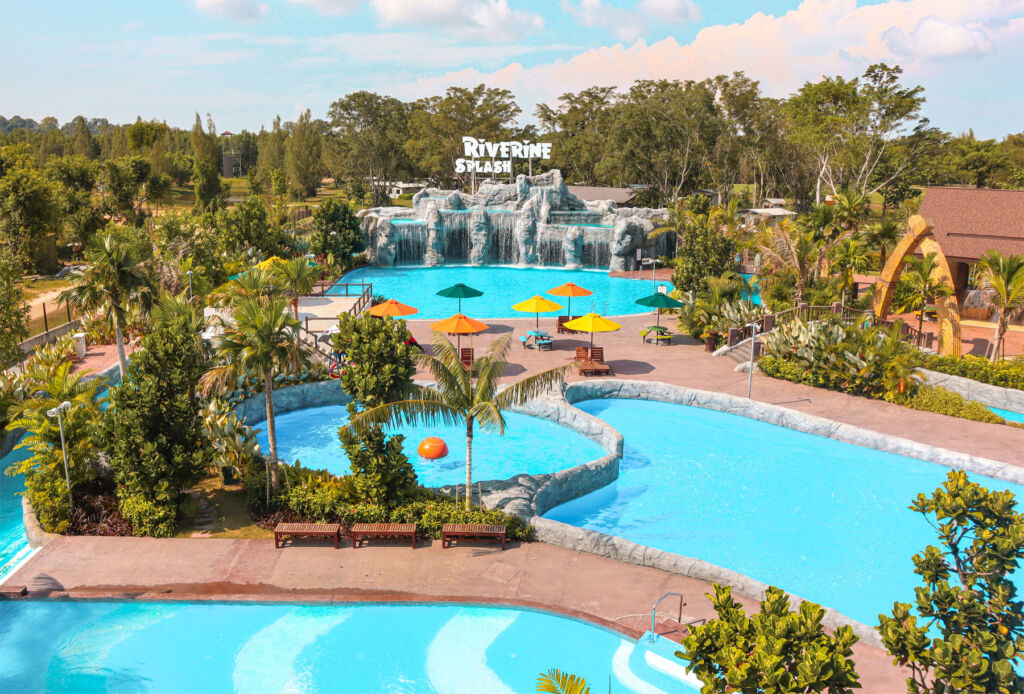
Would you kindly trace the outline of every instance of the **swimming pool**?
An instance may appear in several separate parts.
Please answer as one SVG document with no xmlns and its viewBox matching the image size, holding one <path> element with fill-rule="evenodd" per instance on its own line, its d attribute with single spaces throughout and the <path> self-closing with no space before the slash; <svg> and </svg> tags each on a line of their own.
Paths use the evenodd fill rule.
<svg viewBox="0 0 1024 694">
<path fill-rule="evenodd" d="M 340 605 L 27 601 L 0 601 L 0 691 L 25 693 L 71 691 L 87 694 L 105 692 L 236 692 L 240 694 L 276 692 L 333 693 L 418 692 L 511 694 L 535 691 L 536 675 L 554 667 L 585 676 L 596 692 L 611 684 L 615 692 L 697 692 L 657 666 L 681 668 L 679 659 L 651 663 L 652 650 L 618 634 L 582 622 L 539 612 L 505 608 L 449 605 Z"/>
<path fill-rule="evenodd" d="M 1009 421 L 1024 423 L 1024 413 L 1017 412 L 994 407 L 988 407 L 991 411 Z"/>
<path fill-rule="evenodd" d="M 473 452 L 473 480 L 505 480 L 513 475 L 549 473 L 587 462 L 605 455 L 605 451 L 597 444 L 575 432 L 544 419 L 515 413 L 506 413 L 506 432 L 504 437 L 474 429 Z M 300 460 L 304 467 L 326 469 L 335 474 L 346 474 L 351 470 L 337 436 L 338 428 L 348 422 L 347 409 L 342 406 L 325 406 L 294 411 L 275 417 L 279 458 L 288 461 Z M 420 483 L 428 487 L 465 482 L 465 427 L 443 426 L 405 427 L 399 432 L 405 434 L 404 451 L 414 466 Z M 419 443 L 428 436 L 438 436 L 448 444 L 449 454 L 440 460 L 424 460 L 415 453 Z M 257 423 L 259 444 L 264 451 L 269 450 L 265 426 Z"/>
<path fill-rule="evenodd" d="M 28 543 L 22 518 L 21 492 L 25 489 L 23 475 L 10 476 L 5 473 L 11 465 L 30 456 L 28 451 L 21 449 L 12 451 L 0 459 L 0 579 L 29 552 Z"/>
<path fill-rule="evenodd" d="M 873 625 L 879 613 L 889 613 L 895 600 L 912 602 L 918 580 L 910 557 L 938 541 L 923 517 L 907 508 L 919 492 L 929 493 L 944 481 L 948 468 L 816 436 L 717 411 L 660 402 L 612 399 L 584 401 L 575 406 L 608 422 L 624 436 L 624 453 L 617 482 L 545 513 L 546 518 L 621 537 L 647 546 L 709 561 L 835 609 L 853 619 Z M 972 474 L 973 480 L 991 489 L 1008 489 L 1024 500 L 1024 487 Z"/>
<path fill-rule="evenodd" d="M 572 299 L 572 315 L 581 315 L 592 310 L 604 315 L 623 315 L 650 312 L 645 307 L 635 304 L 636 300 L 653 294 L 656 286 L 649 277 L 645 280 L 611 277 L 606 271 L 459 265 L 439 267 L 362 267 L 347 274 L 338 281 L 346 283 L 372 282 L 374 295 L 392 298 L 415 307 L 420 311 L 410 319 L 441 319 L 456 313 L 459 305 L 458 300 L 437 296 L 435 292 L 461 282 L 485 293 L 479 297 L 462 300 L 462 312 L 475 318 L 533 318 L 533 314 L 521 313 L 510 309 L 512 305 L 539 293 L 566 307 L 567 298 L 545 295 L 548 290 L 570 281 L 595 293 L 590 296 Z M 542 319 L 566 313 L 565 308 L 559 312 L 540 314 Z M 671 283 L 657 282 L 670 288 Z"/>
</svg>

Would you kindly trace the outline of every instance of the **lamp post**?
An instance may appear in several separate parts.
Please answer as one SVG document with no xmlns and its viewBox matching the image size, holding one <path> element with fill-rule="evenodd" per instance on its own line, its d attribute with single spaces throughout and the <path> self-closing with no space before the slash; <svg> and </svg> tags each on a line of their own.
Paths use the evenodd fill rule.
<svg viewBox="0 0 1024 694">
<path fill-rule="evenodd" d="M 60 433 L 63 460 L 69 499 L 69 510 L 73 508 L 73 500 L 68 463 L 63 425 L 62 412 L 71 407 L 70 401 L 64 401 L 58 406 L 47 411 L 47 415 L 52 418 L 57 416 Z"/>
<path fill-rule="evenodd" d="M 747 396 L 750 400 L 752 385 L 752 379 L 754 364 L 754 355 L 758 326 L 756 322 L 752 322 L 746 327 L 750 327 L 752 331 L 751 336 L 750 353 L 750 357 L 748 373 L 748 391 Z"/>
<path fill-rule="evenodd" d="M 187 271 L 189 290 L 189 297 L 191 302 L 193 297 L 192 282 L 192 277 L 193 271 L 189 270 Z"/>
</svg>

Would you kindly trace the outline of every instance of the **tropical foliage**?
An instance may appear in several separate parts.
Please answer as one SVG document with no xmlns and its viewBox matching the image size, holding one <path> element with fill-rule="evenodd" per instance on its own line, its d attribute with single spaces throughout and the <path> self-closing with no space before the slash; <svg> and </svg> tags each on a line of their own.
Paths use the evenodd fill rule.
<svg viewBox="0 0 1024 694">
<path fill-rule="evenodd" d="M 858 640 L 850 626 L 840 626 L 830 635 L 821 624 L 826 611 L 818 605 L 804 601 L 795 612 L 790 610 L 790 597 L 778 588 L 769 587 L 756 615 L 748 617 L 743 608 L 731 595 L 731 587 L 714 584 L 714 594 L 707 594 L 718 617 L 700 625 L 693 625 L 676 656 L 688 662 L 686 668 L 703 682 L 702 693 L 739 692 L 746 694 L 793 694 L 797 692 L 827 692 L 831 694 L 847 694 L 860 687 L 852 658 L 852 647 Z"/>
<path fill-rule="evenodd" d="M 966 355 L 960 357 L 933 355 L 925 355 L 924 360 L 924 366 L 928 369 L 1006 388 L 1024 390 L 1024 361 L 1018 360 L 1001 360 L 994 362 L 978 356 Z"/>
<path fill-rule="evenodd" d="M 551 694 L 590 694 L 590 689 L 585 679 L 579 676 L 564 672 L 556 668 L 551 668 L 547 672 L 539 674 L 536 691 Z"/>
<path fill-rule="evenodd" d="M 981 273 L 982 280 L 992 291 L 991 301 L 998 311 L 995 333 L 990 358 L 993 363 L 1005 353 L 1004 339 L 1011 317 L 1019 315 L 1024 307 L 1024 255 L 1004 255 L 996 251 L 988 251 L 978 263 Z"/>
<path fill-rule="evenodd" d="M 942 486 L 930 494 L 919 494 L 909 508 L 923 515 L 936 532 L 939 546 L 929 545 L 912 559 L 922 585 L 916 588 L 914 603 L 895 602 L 891 615 L 879 615 L 878 633 L 895 663 L 908 670 L 907 691 L 911 694 L 943 694 L 951 692 L 989 692 L 1003 694 L 1024 691 L 1024 676 L 1020 675 L 1024 657 L 1024 604 L 1018 598 L 1012 575 L 1024 556 L 1024 517 L 1017 511 L 1014 495 L 1008 491 L 992 491 L 969 480 L 965 471 L 951 470 Z"/>
</svg>

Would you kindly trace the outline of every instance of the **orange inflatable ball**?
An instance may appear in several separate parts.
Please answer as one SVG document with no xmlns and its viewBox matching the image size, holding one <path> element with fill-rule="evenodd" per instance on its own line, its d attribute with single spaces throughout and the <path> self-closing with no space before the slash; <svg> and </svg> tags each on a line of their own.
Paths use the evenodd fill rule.
<svg viewBox="0 0 1024 694">
<path fill-rule="evenodd" d="M 419 445 L 417 451 L 420 456 L 427 459 L 438 459 L 448 455 L 448 449 L 446 444 L 441 438 L 431 436 L 424 439 Z"/>
</svg>

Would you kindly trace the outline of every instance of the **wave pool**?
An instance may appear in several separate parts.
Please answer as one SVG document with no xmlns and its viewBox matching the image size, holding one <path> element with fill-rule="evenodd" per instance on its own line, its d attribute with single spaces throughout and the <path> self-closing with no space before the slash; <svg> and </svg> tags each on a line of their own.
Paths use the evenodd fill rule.
<svg viewBox="0 0 1024 694">
<path fill-rule="evenodd" d="M 743 417 L 690 406 L 640 400 L 611 399 L 580 402 L 575 406 L 608 422 L 624 436 L 624 455 L 616 483 L 550 510 L 545 517 L 726 567 L 834 609 L 865 624 L 876 625 L 878 613 L 889 613 L 894 601 L 914 602 L 914 589 L 920 579 L 913 572 L 912 556 L 938 540 L 923 516 L 907 508 L 919 492 L 929 493 L 945 481 L 947 467 L 807 434 Z M 1008 489 L 1024 501 L 1024 487 L 973 474 L 971 479 L 991 489 Z"/>
<path fill-rule="evenodd" d="M 0 691 L 30 694 L 37 692 L 77 692 L 218 693 L 319 692 L 365 694 L 371 692 L 468 694 L 472 693 L 511 694 L 535 691 L 537 674 L 554 667 L 586 677 L 596 692 L 611 684 L 612 691 L 661 694 L 698 691 L 678 679 L 682 661 L 647 650 L 646 645 L 589 624 L 544 613 L 504 608 L 445 605 L 305 605 L 197 603 L 0 601 Z"/>
<path fill-rule="evenodd" d="M 515 413 L 507 413 L 505 436 L 483 432 L 475 426 L 473 445 L 473 480 L 506 479 L 514 475 L 550 473 L 590 461 L 605 455 L 604 449 L 580 434 L 544 419 Z M 299 460 L 305 468 L 326 469 L 334 474 L 348 474 L 350 465 L 337 436 L 337 429 L 349 421 L 345 406 L 323 406 L 290 412 L 275 417 L 279 458 L 291 462 Z M 427 487 L 465 482 L 465 427 L 444 425 L 429 427 L 405 427 L 393 433 L 405 434 L 403 450 L 414 466 L 420 483 Z M 416 450 L 420 442 L 428 436 L 438 436 L 446 442 L 450 453 L 440 460 L 428 460 L 418 457 Z M 264 451 L 270 450 L 264 423 L 257 424 L 259 444 Z"/>
<path fill-rule="evenodd" d="M 372 282 L 374 295 L 392 298 L 415 307 L 420 311 L 410 319 L 441 319 L 456 313 L 460 304 L 457 300 L 437 296 L 436 292 L 460 282 L 483 292 L 483 296 L 462 300 L 462 312 L 478 319 L 532 318 L 533 314 L 520 313 L 511 309 L 511 305 L 539 294 L 567 307 L 567 298 L 545 295 L 548 290 L 570 281 L 595 293 L 590 296 L 573 298 L 572 315 L 581 315 L 592 310 L 604 315 L 623 315 L 650 312 L 646 308 L 636 304 L 636 300 L 652 294 L 656 286 L 650 278 L 643 280 L 612 277 L 605 271 L 550 268 L 524 268 L 505 266 L 478 266 L 458 265 L 437 267 L 410 266 L 385 268 L 369 266 L 357 269 L 345 275 L 339 282 L 345 283 Z M 567 313 L 564 309 L 559 312 L 541 314 L 541 319 Z M 670 287 L 669 283 L 657 282 Z"/>
</svg>

